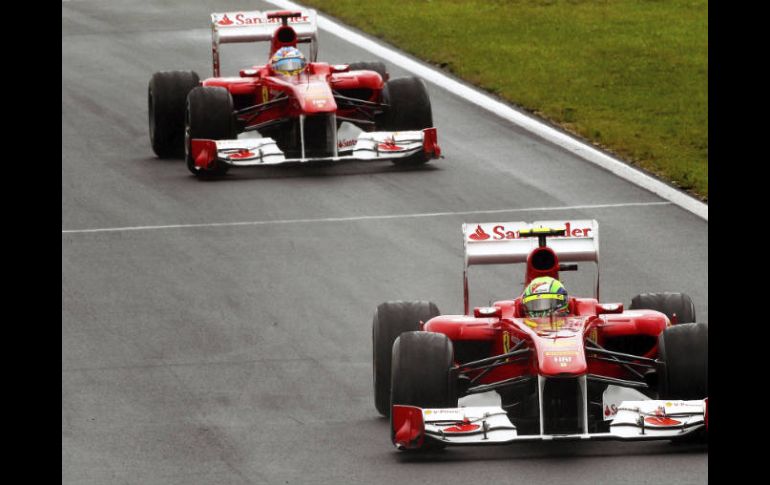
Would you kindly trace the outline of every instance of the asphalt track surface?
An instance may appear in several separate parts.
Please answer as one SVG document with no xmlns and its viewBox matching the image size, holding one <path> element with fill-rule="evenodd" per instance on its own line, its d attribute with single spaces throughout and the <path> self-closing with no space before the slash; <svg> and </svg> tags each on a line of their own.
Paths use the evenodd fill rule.
<svg viewBox="0 0 770 485">
<path fill-rule="evenodd" d="M 699 321 L 708 322 L 708 222 L 573 156 L 446 92 L 429 85 L 439 140 L 446 157 L 419 170 L 403 170 L 386 163 L 234 171 L 222 180 L 203 182 L 189 174 L 182 162 L 155 159 L 147 136 L 146 85 L 153 71 L 192 68 L 204 77 L 210 76 L 209 12 L 243 9 L 243 2 L 203 2 L 65 1 L 62 8 L 62 483 L 232 484 L 365 483 L 707 483 L 709 454 L 703 446 L 674 446 L 664 442 L 544 443 L 491 448 L 460 448 L 425 456 L 400 455 L 389 443 L 388 422 L 374 411 L 371 377 L 371 315 L 379 302 L 394 299 L 432 299 L 444 313 L 461 313 L 462 253 L 460 226 L 463 222 L 596 218 L 601 228 L 602 300 L 629 302 L 632 295 L 646 291 L 685 291 L 694 298 Z M 520 288 L 521 277 L 505 267 L 483 269 L 472 274 L 473 303 L 508 297 Z M 319 61 L 340 62 L 372 60 L 372 56 L 322 31 Z M 225 69 L 263 62 L 264 51 L 224 47 Z M 590 264 L 565 281 L 573 293 L 590 292 Z M 272 9 L 263 3 L 248 2 L 248 8 Z M 389 66 L 393 77 L 405 74 L 395 66 Z"/>
</svg>

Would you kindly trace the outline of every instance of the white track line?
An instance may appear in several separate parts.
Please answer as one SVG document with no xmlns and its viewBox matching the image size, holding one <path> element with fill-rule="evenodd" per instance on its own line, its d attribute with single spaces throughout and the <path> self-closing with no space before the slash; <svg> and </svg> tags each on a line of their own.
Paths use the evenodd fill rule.
<svg viewBox="0 0 770 485">
<path fill-rule="evenodd" d="M 584 205 L 551 207 L 542 207 L 507 209 L 481 210 L 467 211 L 402 214 L 370 216 L 336 217 L 327 218 L 271 220 L 239 222 L 184 224 L 145 226 L 136 226 L 107 228 L 62 230 L 62 234 L 108 233 L 113 232 L 141 231 L 165 229 L 206 228 L 290 224 L 337 222 L 351 222 L 396 219 L 407 219 L 433 217 L 506 213 L 548 211 L 594 209 L 629 207 L 637 207 L 670 205 L 670 202 L 634 202 L 630 203 Z"/>
<path fill-rule="evenodd" d="M 426 65 L 416 61 L 355 32 L 346 27 L 319 14 L 318 18 L 318 27 L 344 40 L 395 64 L 450 92 L 495 114 L 569 151 L 582 158 L 603 168 L 624 179 L 644 188 L 708 221 L 708 205 L 648 175 L 624 162 L 614 158 L 505 104 L 494 99 L 483 92 L 465 85 Z M 283 9 L 308 9 L 294 2 L 283 0 L 264 0 Z"/>
</svg>

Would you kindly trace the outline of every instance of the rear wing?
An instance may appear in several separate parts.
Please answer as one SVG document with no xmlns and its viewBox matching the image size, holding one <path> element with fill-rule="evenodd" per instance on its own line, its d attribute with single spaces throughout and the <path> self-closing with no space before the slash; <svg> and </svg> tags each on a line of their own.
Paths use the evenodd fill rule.
<svg viewBox="0 0 770 485">
<path fill-rule="evenodd" d="M 265 41 L 270 41 L 276 29 L 282 25 L 282 20 L 278 18 L 268 18 L 269 14 L 278 13 L 283 11 L 235 11 L 237 12 L 211 13 L 213 77 L 220 77 L 219 45 L 227 43 L 239 43 Z M 316 11 L 312 9 L 298 10 L 300 16 L 288 19 L 288 25 L 294 29 L 297 35 L 297 43 L 310 43 L 310 62 L 316 62 L 318 48 L 317 33 Z"/>
<path fill-rule="evenodd" d="M 597 265 L 595 297 L 599 299 L 599 229 L 597 220 L 549 220 L 551 221 L 484 223 L 463 224 L 464 256 L 464 291 L 465 313 L 469 314 L 469 299 L 468 270 L 471 265 L 525 263 L 531 251 L 538 246 L 538 237 L 521 237 L 520 231 L 527 229 L 548 228 L 565 229 L 565 236 L 549 236 L 546 243 L 557 255 L 560 262 L 574 262 L 593 261 Z"/>
</svg>

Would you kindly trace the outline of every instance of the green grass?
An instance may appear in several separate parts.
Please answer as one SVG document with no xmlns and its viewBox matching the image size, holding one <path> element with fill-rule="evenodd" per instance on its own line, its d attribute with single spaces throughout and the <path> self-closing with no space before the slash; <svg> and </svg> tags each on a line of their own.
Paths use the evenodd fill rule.
<svg viewBox="0 0 770 485">
<path fill-rule="evenodd" d="M 570 131 L 707 201 L 708 197 L 708 1 L 654 0 L 569 1 L 547 0 L 413 0 L 302 0 L 307 4 L 438 66 Z"/>
</svg>

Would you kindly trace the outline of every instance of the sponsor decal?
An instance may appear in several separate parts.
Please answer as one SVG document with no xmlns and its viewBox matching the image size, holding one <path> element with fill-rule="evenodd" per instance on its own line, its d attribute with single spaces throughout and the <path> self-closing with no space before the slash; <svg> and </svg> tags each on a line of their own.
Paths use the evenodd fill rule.
<svg viewBox="0 0 770 485">
<path fill-rule="evenodd" d="M 469 235 L 469 238 L 476 241 L 486 240 L 490 238 L 491 236 L 485 232 L 484 231 L 481 227 L 480 225 L 477 225 L 476 231 L 473 233 Z"/>
<path fill-rule="evenodd" d="M 507 230 L 504 225 L 497 225 L 492 227 L 491 231 L 493 240 L 507 240 L 520 239 L 521 237 L 518 230 Z M 573 228 L 570 222 L 564 222 L 565 232 L 565 236 L 561 236 L 556 238 L 569 238 L 573 237 L 577 238 L 592 237 L 591 235 L 592 227 Z"/>
<path fill-rule="evenodd" d="M 532 293 L 536 293 L 547 292 L 548 291 L 550 287 L 551 281 L 544 281 L 542 282 L 536 283 L 535 285 L 531 287 L 531 291 Z"/>
<path fill-rule="evenodd" d="M 508 331 L 504 331 L 502 336 L 503 348 L 503 352 L 506 353 L 510 351 L 510 335 Z"/>
<path fill-rule="evenodd" d="M 304 23 L 308 22 L 309 17 L 305 15 L 302 15 L 302 16 L 294 18 L 288 18 L 288 22 L 291 23 Z M 280 23 L 283 21 L 282 20 L 278 18 L 274 18 L 272 19 L 268 19 L 267 22 L 270 23 Z"/>
<path fill-rule="evenodd" d="M 573 361 L 573 357 L 577 356 L 577 351 L 546 351 L 545 354 L 547 357 L 551 357 L 554 363 L 559 365 L 561 367 L 566 367 Z"/>
<path fill-rule="evenodd" d="M 241 149 L 236 153 L 235 153 L 228 155 L 229 160 L 230 159 L 239 160 L 253 158 L 257 156 L 258 155 L 252 152 L 248 149 Z"/>
<path fill-rule="evenodd" d="M 463 423 L 458 425 L 442 429 L 446 433 L 462 433 L 467 432 L 474 431 L 480 428 L 479 425 L 467 423 Z"/>
<path fill-rule="evenodd" d="M 253 16 L 255 17 L 249 17 L 245 15 L 247 14 L 242 13 L 238 13 L 235 17 L 235 25 L 250 25 L 261 24 L 265 22 L 265 20 L 259 17 Z"/>
<path fill-rule="evenodd" d="M 258 15 L 261 12 L 239 12 L 235 13 L 231 12 L 229 13 L 234 16 L 232 20 L 227 13 L 223 14 L 220 19 L 215 22 L 221 26 L 243 26 L 269 24 L 281 24 L 282 20 L 279 18 L 267 19 L 266 17 Z M 310 18 L 306 15 L 295 18 L 289 18 L 288 23 L 308 23 Z"/>
<path fill-rule="evenodd" d="M 264 103 L 268 101 L 269 99 L 269 91 L 267 86 L 262 86 L 262 102 Z"/>
<path fill-rule="evenodd" d="M 618 408 L 616 404 L 613 404 L 609 405 L 605 405 L 604 412 L 605 419 L 606 418 L 617 415 L 618 409 Z"/>
<path fill-rule="evenodd" d="M 312 102 L 316 107 L 322 107 L 326 105 L 327 101 L 326 99 L 313 99 Z"/>
<path fill-rule="evenodd" d="M 378 149 L 385 151 L 397 151 L 401 149 L 396 143 L 394 137 L 389 137 L 391 138 L 386 138 L 383 142 L 378 144 Z"/>
<path fill-rule="evenodd" d="M 677 420 L 667 417 L 653 416 L 655 417 L 645 417 L 644 419 L 645 423 L 656 426 L 676 426 L 681 424 L 681 422 Z"/>
<path fill-rule="evenodd" d="M 357 141 L 356 139 L 351 139 L 347 140 L 340 140 L 338 143 L 338 148 L 345 148 L 349 147 L 354 146 L 356 145 Z"/>
<path fill-rule="evenodd" d="M 233 23 L 233 21 L 228 18 L 227 14 L 224 14 L 222 18 L 218 22 L 217 20 L 217 24 L 223 26 L 232 25 Z"/>
<path fill-rule="evenodd" d="M 578 352 L 573 350 L 571 351 L 546 351 L 545 354 L 547 356 L 577 356 Z"/>
<path fill-rule="evenodd" d="M 423 411 L 425 415 L 436 414 L 457 414 L 459 410 L 458 408 L 449 408 L 447 409 L 427 409 L 423 410 Z"/>
</svg>

